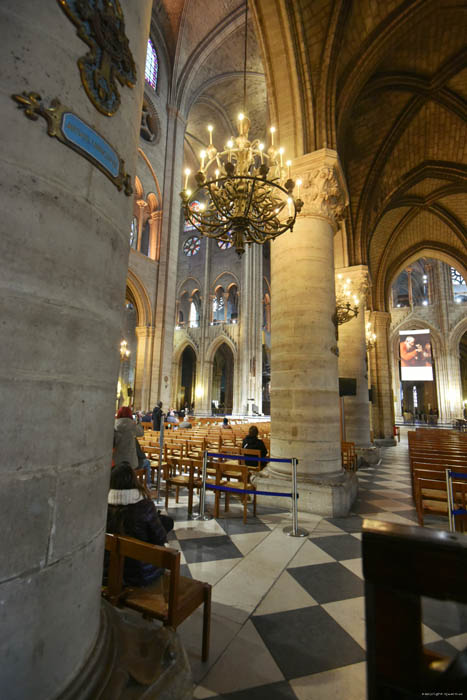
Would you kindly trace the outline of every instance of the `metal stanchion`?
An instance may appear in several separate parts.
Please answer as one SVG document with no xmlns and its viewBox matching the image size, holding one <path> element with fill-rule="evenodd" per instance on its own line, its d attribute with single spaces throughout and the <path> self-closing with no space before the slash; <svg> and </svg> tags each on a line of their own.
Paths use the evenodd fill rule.
<svg viewBox="0 0 467 700">
<path fill-rule="evenodd" d="M 447 496 L 447 500 L 449 523 L 449 529 L 452 533 L 455 531 L 454 518 L 452 511 L 453 511 L 453 502 L 452 479 L 449 468 L 445 470 L 446 476 Z"/>
<path fill-rule="evenodd" d="M 210 514 L 205 514 L 205 503 L 206 489 L 207 467 L 207 451 L 205 451 L 203 457 L 202 480 L 202 484 L 200 493 L 199 510 L 199 514 L 192 517 L 192 519 L 195 520 L 207 521 L 213 518 Z"/>
<path fill-rule="evenodd" d="M 298 502 L 297 479 L 297 459 L 292 457 L 292 514 L 293 522 L 292 526 L 287 526 L 283 528 L 283 532 L 288 535 L 294 537 L 305 537 L 310 534 L 307 530 L 298 527 Z"/>
<path fill-rule="evenodd" d="M 158 467 L 156 483 L 157 495 L 156 503 L 159 504 L 160 500 L 160 484 L 161 480 L 162 460 L 163 455 L 164 433 L 164 420 L 163 415 L 161 412 L 160 435 L 159 444 L 160 448 L 159 461 L 159 467 Z"/>
</svg>

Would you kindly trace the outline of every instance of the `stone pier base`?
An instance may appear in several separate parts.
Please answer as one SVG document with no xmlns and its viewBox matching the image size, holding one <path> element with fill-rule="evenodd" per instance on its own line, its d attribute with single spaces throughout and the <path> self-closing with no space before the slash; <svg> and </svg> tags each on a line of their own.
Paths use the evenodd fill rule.
<svg viewBox="0 0 467 700">
<path fill-rule="evenodd" d="M 146 700 L 191 700 L 193 683 L 189 662 L 185 651 L 178 636 L 174 630 L 143 619 L 139 614 L 119 610 L 102 600 L 101 611 L 101 624 L 95 646 L 87 661 L 70 686 L 60 694 L 58 700 L 137 700 L 142 697 Z"/>
<path fill-rule="evenodd" d="M 340 472 L 332 475 L 316 475 L 298 479 L 298 487 L 299 499 L 298 504 L 299 512 L 310 513 L 327 517 L 342 517 L 348 514 L 358 492 L 358 480 L 356 474 L 352 472 Z M 261 491 L 291 493 L 292 489 L 292 478 L 273 474 L 267 468 L 251 479 L 257 489 Z M 291 508 L 291 499 L 278 496 L 258 496 L 257 501 L 260 505 L 286 508 Z"/>
</svg>

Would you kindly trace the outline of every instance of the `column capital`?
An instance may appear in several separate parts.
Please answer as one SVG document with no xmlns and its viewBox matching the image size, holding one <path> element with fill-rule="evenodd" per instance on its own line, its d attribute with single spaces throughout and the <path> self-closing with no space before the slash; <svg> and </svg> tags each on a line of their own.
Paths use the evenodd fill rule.
<svg viewBox="0 0 467 700">
<path fill-rule="evenodd" d="M 304 205 L 300 216 L 325 218 L 330 223 L 334 230 L 338 228 L 340 220 L 344 218 L 345 210 L 349 200 L 346 184 L 341 165 L 336 151 L 325 148 L 302 156 L 294 160 L 292 169 L 294 181 L 301 178 L 300 195 Z"/>
<path fill-rule="evenodd" d="M 149 218 L 150 222 L 155 222 L 159 221 L 162 217 L 162 210 L 156 210 L 151 213 Z"/>
<path fill-rule="evenodd" d="M 391 321 L 391 314 L 388 312 L 376 311 L 372 311 L 371 317 L 374 322 L 375 326 L 385 326 L 389 328 Z"/>
<path fill-rule="evenodd" d="M 143 338 L 149 338 L 154 337 L 155 330 L 155 326 L 137 326 L 135 329 L 135 333 L 138 339 Z"/>
</svg>

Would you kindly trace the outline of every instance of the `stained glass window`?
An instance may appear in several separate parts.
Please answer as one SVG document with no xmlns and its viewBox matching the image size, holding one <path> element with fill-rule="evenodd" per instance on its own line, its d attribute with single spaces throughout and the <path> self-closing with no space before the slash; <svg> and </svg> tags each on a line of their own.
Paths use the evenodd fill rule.
<svg viewBox="0 0 467 700">
<path fill-rule="evenodd" d="M 183 251 L 186 256 L 190 257 L 195 255 L 199 252 L 200 248 L 200 238 L 194 236 L 187 239 L 183 246 Z"/>
<path fill-rule="evenodd" d="M 200 209 L 200 202 L 196 200 L 190 203 L 190 209 L 195 212 L 198 212 Z M 192 225 L 189 221 L 185 221 L 184 227 L 184 231 L 187 232 L 191 231 L 196 230 L 195 226 Z"/>
<path fill-rule="evenodd" d="M 223 250 L 226 250 L 232 247 L 232 245 L 233 245 L 231 240 L 227 241 L 223 241 L 219 240 L 217 242 L 218 247 Z"/>
<path fill-rule="evenodd" d="M 149 83 L 154 90 L 156 89 L 158 76 L 158 60 L 156 52 L 152 43 L 151 39 L 148 39 L 147 51 L 145 69 L 145 79 L 147 83 Z"/>
<path fill-rule="evenodd" d="M 454 284 L 461 285 L 465 286 L 466 284 L 463 277 L 462 276 L 455 268 L 451 267 L 451 277 Z"/>
</svg>

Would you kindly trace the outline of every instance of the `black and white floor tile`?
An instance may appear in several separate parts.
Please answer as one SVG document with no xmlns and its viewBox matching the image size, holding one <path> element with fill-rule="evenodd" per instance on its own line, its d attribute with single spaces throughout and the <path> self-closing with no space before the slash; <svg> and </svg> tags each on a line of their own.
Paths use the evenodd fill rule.
<svg viewBox="0 0 467 700">
<path fill-rule="evenodd" d="M 213 587 L 210 660 L 205 665 L 200 660 L 202 617 L 201 608 L 179 628 L 193 669 L 195 699 L 222 698 L 230 700 L 268 700 L 296 698 L 300 700 L 328 700 L 332 699 L 361 700 L 366 697 L 364 594 L 360 544 L 362 524 L 364 517 L 411 525 L 418 522 L 411 497 L 406 432 L 403 428 L 402 442 L 397 446 L 383 449 L 381 464 L 358 470 L 359 495 L 348 517 L 323 519 L 319 516 L 300 516 L 300 524 L 310 532 L 307 538 L 289 538 L 281 530 L 291 522 L 287 511 L 259 507 L 256 519 L 250 514 L 244 526 L 240 508 L 232 504 L 230 512 L 216 520 L 187 520 L 186 501 L 182 496 L 178 505 L 171 499 L 169 512 L 176 520 L 169 544 L 181 550 L 182 574 L 211 583 Z M 453 656 L 467 645 L 467 614 L 454 604 L 423 599 L 424 643 L 431 649 Z M 435 520 L 427 526 L 446 528 L 444 521 Z"/>
</svg>

